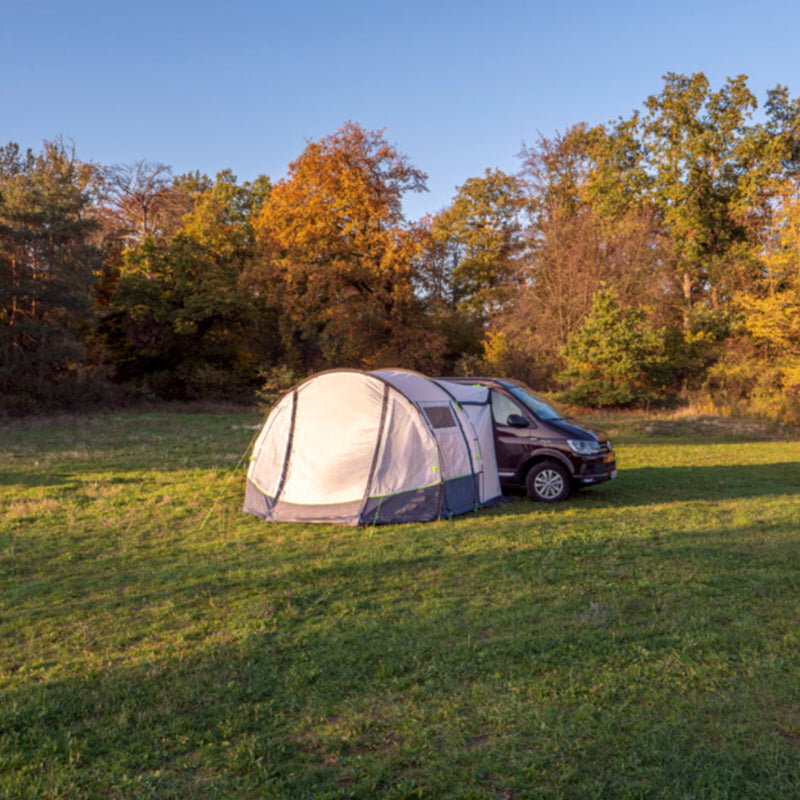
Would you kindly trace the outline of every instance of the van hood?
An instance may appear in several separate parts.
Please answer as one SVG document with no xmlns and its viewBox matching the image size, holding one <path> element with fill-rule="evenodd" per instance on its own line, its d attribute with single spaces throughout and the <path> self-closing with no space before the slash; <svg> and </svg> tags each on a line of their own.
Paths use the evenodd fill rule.
<svg viewBox="0 0 800 800">
<path fill-rule="evenodd" d="M 609 440 L 607 434 L 603 431 L 580 424 L 571 419 L 560 419 L 556 420 L 549 420 L 547 424 L 563 433 L 565 438 L 583 440 L 603 442 Z"/>
</svg>

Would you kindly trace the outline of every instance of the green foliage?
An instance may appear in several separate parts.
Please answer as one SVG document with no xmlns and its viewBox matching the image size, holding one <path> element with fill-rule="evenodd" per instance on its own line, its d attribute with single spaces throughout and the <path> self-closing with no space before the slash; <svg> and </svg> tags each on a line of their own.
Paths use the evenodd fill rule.
<svg viewBox="0 0 800 800">
<path fill-rule="evenodd" d="M 119 274 L 105 307 L 101 311 L 101 334 L 120 381 L 131 383 L 158 397 L 200 399 L 237 399 L 255 383 L 257 361 L 273 355 L 269 331 L 265 331 L 264 299 L 255 297 L 242 277 L 252 262 L 255 247 L 253 221 L 271 190 L 267 179 L 239 186 L 231 172 L 222 172 L 213 183 L 196 178 L 179 180 L 181 190 L 192 195 L 192 208 L 173 237 L 148 237 L 122 252 Z"/>
<path fill-rule="evenodd" d="M 800 441 L 763 427 L 728 422 L 604 415 L 620 456 L 620 477 L 550 509 L 521 500 L 446 522 L 367 529 L 267 524 L 240 512 L 244 477 L 239 468 L 257 416 L 148 414 L 0 422 L 0 641 L 0 797 L 19 798 L 185 798 L 441 798 L 706 798 L 795 800 L 800 786 L 797 740 L 798 657 Z"/>
<path fill-rule="evenodd" d="M 85 388 L 86 363 L 81 334 L 89 324 L 91 280 L 101 254 L 91 241 L 97 225 L 88 213 L 97 172 L 93 166 L 81 163 L 63 142 L 48 142 L 41 153 L 21 155 L 14 143 L 0 149 L 0 392 L 7 405 L 23 409 L 43 403 L 68 403 L 74 400 L 77 387 Z"/>
<path fill-rule="evenodd" d="M 470 179 L 460 187 L 450 207 L 439 214 L 433 222 L 433 235 L 436 240 L 449 243 L 453 264 L 450 278 L 454 300 L 460 309 L 480 320 L 505 306 L 519 281 L 519 263 L 524 247 L 520 214 L 523 207 L 522 187 L 518 179 L 499 170 L 487 170 L 483 178 Z"/>
<path fill-rule="evenodd" d="M 124 269 L 104 318 L 104 331 L 121 380 L 137 381 L 160 397 L 218 397 L 237 388 L 231 365 L 236 363 L 237 331 L 242 330 L 248 306 L 237 290 L 237 274 L 216 261 L 205 247 L 186 236 L 179 234 L 163 246 L 148 238 L 135 249 L 125 252 Z"/>
<path fill-rule="evenodd" d="M 277 365 L 261 371 L 260 376 L 262 383 L 256 395 L 263 413 L 268 413 L 281 397 L 298 382 L 299 377 L 288 365 Z"/>
<path fill-rule="evenodd" d="M 682 75 L 667 73 L 662 91 L 647 98 L 642 112 L 611 124 L 592 128 L 580 122 L 552 140 L 541 138 L 536 147 L 523 150 L 523 171 L 531 214 L 525 280 L 511 307 L 491 323 L 491 333 L 506 335 L 507 353 L 528 350 L 528 361 L 551 365 L 543 373 L 557 373 L 557 354 L 571 335 L 577 336 L 589 306 L 589 299 L 603 284 L 617 293 L 621 310 L 648 308 L 648 323 L 663 341 L 662 365 L 622 364 L 597 365 L 600 359 L 621 359 L 620 353 L 596 351 L 584 365 L 568 364 L 567 379 L 584 381 L 574 399 L 597 402 L 643 402 L 666 386 L 696 390 L 724 349 L 731 319 L 746 310 L 748 336 L 780 342 L 792 336 L 791 300 L 774 281 L 791 269 L 796 256 L 794 209 L 800 135 L 798 105 L 781 86 L 768 94 L 765 123 L 752 121 L 756 103 L 743 75 L 732 78 L 715 91 L 704 74 Z M 787 354 L 786 375 L 778 392 L 792 394 L 795 353 Z M 659 349 L 653 341 L 643 346 L 653 354 Z M 629 378 L 612 375 L 630 367 Z M 764 296 L 776 292 L 774 302 Z"/>
<path fill-rule="evenodd" d="M 642 311 L 621 309 L 615 292 L 601 290 L 594 297 L 591 309 L 580 330 L 570 337 L 562 353 L 567 365 L 559 378 L 570 386 L 562 395 L 565 401 L 588 406 L 622 406 L 663 400 L 663 386 L 659 384 L 659 378 L 663 378 L 664 359 L 662 338 L 646 324 Z"/>
<path fill-rule="evenodd" d="M 750 123 L 757 104 L 742 75 L 729 79 L 719 91 L 712 91 L 705 74 L 681 75 L 669 73 L 662 93 L 648 98 L 641 132 L 648 167 L 654 176 L 651 197 L 661 213 L 674 261 L 674 280 L 682 295 L 685 321 L 696 303 L 718 304 L 723 297 L 729 299 L 734 291 L 750 284 L 758 277 L 758 256 L 761 246 L 756 230 L 768 213 L 775 175 L 780 174 L 782 157 L 786 152 L 786 144 L 767 127 Z"/>
<path fill-rule="evenodd" d="M 47 143 L 41 153 L 22 153 L 14 143 L 0 149 L 0 392 L 5 407 L 23 410 L 98 397 L 109 375 L 126 392 L 173 398 L 253 398 L 263 370 L 279 364 L 299 375 L 326 368 L 404 366 L 431 373 L 491 369 L 552 390 L 563 369 L 574 399 L 592 403 L 635 404 L 661 398 L 667 390 L 700 393 L 722 408 L 726 390 L 761 412 L 792 420 L 800 385 L 800 335 L 797 330 L 800 210 L 800 102 L 780 85 L 768 93 L 761 120 L 755 117 L 756 99 L 741 74 L 714 89 L 705 74 L 666 74 L 662 88 L 629 117 L 595 127 L 580 122 L 521 151 L 522 169 L 516 177 L 491 168 L 460 185 L 447 209 L 410 225 L 402 213 L 405 194 L 425 190 L 426 176 L 378 132 L 349 121 L 333 134 L 310 142 L 275 185 L 264 175 L 243 184 L 227 169 L 213 179 L 195 172 L 173 178 L 170 166 L 143 161 L 110 167 L 81 163 L 63 142 Z M 603 287 L 615 294 L 620 318 L 604 320 L 606 340 L 583 328 L 594 297 Z M 755 383 L 738 370 L 737 351 L 746 352 Z"/>
</svg>

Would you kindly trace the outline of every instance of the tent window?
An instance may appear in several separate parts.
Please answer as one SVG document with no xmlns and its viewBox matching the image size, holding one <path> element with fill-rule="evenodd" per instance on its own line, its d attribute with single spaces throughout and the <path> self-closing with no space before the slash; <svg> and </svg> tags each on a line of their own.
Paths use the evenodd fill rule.
<svg viewBox="0 0 800 800">
<path fill-rule="evenodd" d="M 457 426 L 456 422 L 451 410 L 448 406 L 432 406 L 423 408 L 431 424 L 434 429 L 453 428 Z"/>
</svg>

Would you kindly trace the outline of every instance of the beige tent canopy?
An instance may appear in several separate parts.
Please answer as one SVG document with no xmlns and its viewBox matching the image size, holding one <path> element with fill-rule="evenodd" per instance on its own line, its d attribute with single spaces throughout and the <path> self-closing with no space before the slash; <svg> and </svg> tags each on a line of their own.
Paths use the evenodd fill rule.
<svg viewBox="0 0 800 800">
<path fill-rule="evenodd" d="M 435 520 L 466 512 L 500 500 L 501 492 L 496 466 L 489 394 L 487 388 L 439 382 L 415 372 L 394 369 L 371 372 L 335 370 L 318 374 L 293 387 L 272 409 L 255 443 L 248 471 L 244 510 L 271 521 L 330 522 L 353 525 Z"/>
</svg>

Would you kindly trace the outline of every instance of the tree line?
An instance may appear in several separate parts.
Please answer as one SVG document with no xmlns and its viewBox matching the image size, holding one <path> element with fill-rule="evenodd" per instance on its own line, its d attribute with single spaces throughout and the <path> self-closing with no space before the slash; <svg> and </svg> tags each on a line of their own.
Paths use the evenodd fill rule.
<svg viewBox="0 0 800 800">
<path fill-rule="evenodd" d="M 232 173 L 174 175 L 168 166 L 147 162 L 109 167 L 79 160 L 71 144 L 59 139 L 24 153 L 15 142 L 0 148 L 0 398 L 7 412 L 141 398 L 246 400 L 258 392 L 278 391 L 298 378 L 326 368 L 402 366 L 433 374 L 507 374 L 586 406 L 626 406 L 685 398 L 718 410 L 747 411 L 793 422 L 800 419 L 800 102 L 778 85 L 760 108 L 743 75 L 729 79 L 717 90 L 700 74 L 664 76 L 664 86 L 629 117 L 595 127 L 582 123 L 522 148 L 516 175 L 490 168 L 459 186 L 449 206 L 418 221 L 405 219 L 403 197 L 425 189 L 426 175 L 384 137 L 353 122 L 307 146 L 276 183 L 266 176 L 240 183 Z"/>
</svg>

